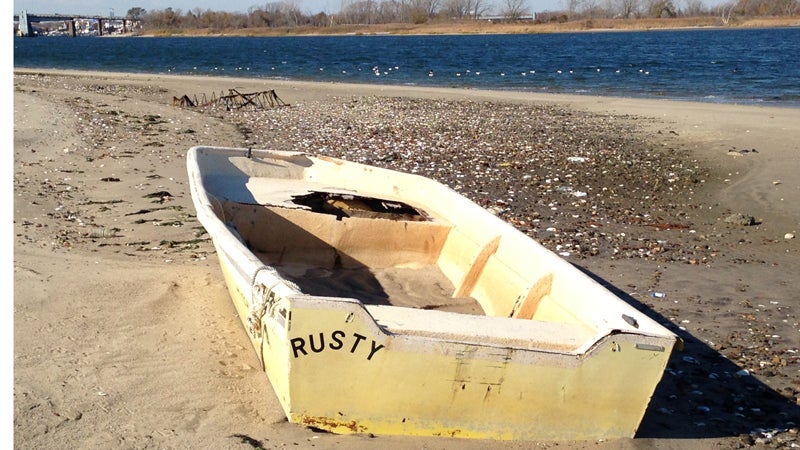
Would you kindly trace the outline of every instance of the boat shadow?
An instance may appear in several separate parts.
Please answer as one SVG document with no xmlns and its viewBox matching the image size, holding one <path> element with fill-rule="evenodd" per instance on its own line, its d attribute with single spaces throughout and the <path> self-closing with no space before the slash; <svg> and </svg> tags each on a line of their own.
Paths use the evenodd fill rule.
<svg viewBox="0 0 800 450">
<path fill-rule="evenodd" d="M 391 305 L 390 296 L 380 282 L 366 266 L 347 269 L 338 269 L 315 267 L 311 266 L 302 268 L 302 272 L 280 265 L 272 265 L 282 277 L 291 281 L 297 285 L 304 294 L 323 297 L 340 297 L 357 299 L 364 304 L 377 305 Z"/>
<path fill-rule="evenodd" d="M 752 443 L 751 439 L 760 433 L 796 427 L 800 412 L 800 406 L 761 381 L 698 338 L 674 324 L 668 319 L 599 276 L 580 266 L 572 264 L 577 268 L 641 312 L 671 330 L 683 340 L 683 349 L 673 351 L 663 377 L 653 395 L 635 438 L 686 439 L 716 438 L 746 436 L 745 443 Z"/>
</svg>

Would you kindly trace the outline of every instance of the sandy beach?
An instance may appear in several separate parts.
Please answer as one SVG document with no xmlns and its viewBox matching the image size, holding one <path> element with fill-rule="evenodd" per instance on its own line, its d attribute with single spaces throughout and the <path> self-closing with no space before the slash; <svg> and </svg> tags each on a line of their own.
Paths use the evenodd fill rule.
<svg viewBox="0 0 800 450">
<path fill-rule="evenodd" d="M 270 80 L 15 69 L 13 100 L 13 444 L 15 448 L 434 448 L 438 449 L 531 448 L 623 449 L 800 448 L 800 296 L 797 292 L 800 252 L 800 109 L 756 106 L 449 89 L 294 82 Z M 434 177 L 488 208 L 599 279 L 625 299 L 682 336 L 686 348 L 674 354 L 634 439 L 582 442 L 509 442 L 393 436 L 337 436 L 288 423 L 231 303 L 211 243 L 195 217 L 187 183 L 184 153 L 195 145 L 290 149 L 331 155 Z M 218 104 L 183 108 L 172 101 L 185 95 L 203 102 L 235 88 L 241 92 L 274 91 L 286 105 L 229 110 Z"/>
</svg>

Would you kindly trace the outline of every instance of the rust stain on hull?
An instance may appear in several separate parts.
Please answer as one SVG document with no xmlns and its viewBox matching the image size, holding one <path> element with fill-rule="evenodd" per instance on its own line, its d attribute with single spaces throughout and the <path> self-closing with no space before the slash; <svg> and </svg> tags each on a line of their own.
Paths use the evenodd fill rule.
<svg viewBox="0 0 800 450">
<path fill-rule="evenodd" d="M 306 426 L 323 429 L 323 430 L 334 431 L 339 430 L 343 428 L 348 430 L 353 433 L 362 433 L 366 431 L 366 427 L 359 425 L 356 420 L 343 421 L 327 417 L 303 416 L 301 419 L 301 423 Z"/>
</svg>

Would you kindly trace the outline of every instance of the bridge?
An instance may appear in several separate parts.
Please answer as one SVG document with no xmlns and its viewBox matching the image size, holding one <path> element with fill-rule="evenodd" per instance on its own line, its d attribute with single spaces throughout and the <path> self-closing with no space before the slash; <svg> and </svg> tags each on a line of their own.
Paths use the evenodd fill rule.
<svg viewBox="0 0 800 450">
<path fill-rule="evenodd" d="M 76 37 L 76 21 L 85 20 L 97 21 L 97 32 L 101 37 L 105 31 L 104 23 L 117 22 L 122 22 L 123 32 L 129 32 L 138 20 L 134 20 L 120 17 L 55 14 L 30 14 L 26 11 L 22 11 L 19 15 L 14 15 L 14 21 L 19 23 L 19 27 L 18 36 L 30 37 L 37 36 L 32 26 L 33 23 L 52 22 L 64 22 L 67 28 L 67 32 L 71 37 Z"/>
</svg>

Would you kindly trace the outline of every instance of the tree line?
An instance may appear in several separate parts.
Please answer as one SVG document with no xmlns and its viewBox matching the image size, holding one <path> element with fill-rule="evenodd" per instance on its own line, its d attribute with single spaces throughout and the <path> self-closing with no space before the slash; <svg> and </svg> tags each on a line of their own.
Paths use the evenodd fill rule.
<svg viewBox="0 0 800 450">
<path fill-rule="evenodd" d="M 327 27 L 339 25 L 364 25 L 402 23 L 422 24 L 433 21 L 442 22 L 485 18 L 490 15 L 495 19 L 517 20 L 526 19 L 541 22 L 620 18 L 663 18 L 717 16 L 725 23 L 740 17 L 779 16 L 791 16 L 800 12 L 800 0 L 734 0 L 712 7 L 706 7 L 702 0 L 564 0 L 566 9 L 532 15 L 527 6 L 527 0 L 342 0 L 340 11 L 332 13 L 309 13 L 302 10 L 301 0 L 282 0 L 251 7 L 244 13 L 204 10 L 197 8 L 186 11 L 170 8 L 148 11 L 140 7 L 131 8 L 125 17 L 140 21 L 144 30 L 153 29 L 209 29 L 213 30 L 261 28 L 310 27 Z"/>
</svg>

